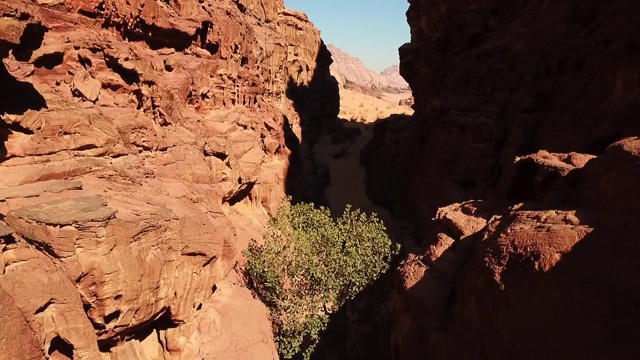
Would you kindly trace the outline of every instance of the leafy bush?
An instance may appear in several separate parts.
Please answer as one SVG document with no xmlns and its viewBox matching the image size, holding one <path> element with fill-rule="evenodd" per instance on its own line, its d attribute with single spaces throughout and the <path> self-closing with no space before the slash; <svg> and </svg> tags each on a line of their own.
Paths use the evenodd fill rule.
<svg viewBox="0 0 640 360">
<path fill-rule="evenodd" d="M 290 205 L 287 201 L 278 211 L 277 215 L 268 224 L 264 246 L 253 242 L 245 253 L 248 259 L 246 271 L 257 293 L 270 310 L 276 342 L 280 356 L 290 358 L 304 350 L 305 359 L 309 357 L 318 340 L 319 335 L 327 326 L 330 315 L 388 269 L 391 257 L 398 252 L 399 246 L 392 244 L 386 233 L 385 225 L 374 215 L 369 216 L 359 211 L 347 207 L 342 217 L 334 220 L 326 208 L 316 208 L 311 204 Z"/>
</svg>

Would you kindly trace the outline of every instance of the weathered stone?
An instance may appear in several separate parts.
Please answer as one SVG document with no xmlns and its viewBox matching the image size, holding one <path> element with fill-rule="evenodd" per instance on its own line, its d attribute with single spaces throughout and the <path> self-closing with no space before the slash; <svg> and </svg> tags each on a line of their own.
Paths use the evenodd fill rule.
<svg viewBox="0 0 640 360">
<path fill-rule="evenodd" d="M 37 346 L 40 351 L 40 358 L 44 352 L 53 358 L 55 351 L 68 358 L 88 359 L 97 359 L 101 358 L 95 333 L 83 309 L 81 298 L 75 286 L 65 274 L 58 270 L 50 258 L 33 248 L 22 246 L 5 251 L 2 255 L 6 264 L 4 273 L 0 278 L 0 297 L 4 294 L 8 295 L 1 309 L 11 311 L 12 307 L 18 309 L 22 316 L 21 321 L 16 322 L 16 327 L 3 326 L 2 329 L 22 330 L 24 349 L 11 348 L 7 354 L 23 351 L 28 354 L 34 353 L 33 347 Z M 25 330 L 22 321 L 26 321 L 30 329 Z M 11 342 L 12 335 L 5 338 Z"/>
<path fill-rule="evenodd" d="M 60 44 L 52 45 L 43 46 L 37 49 L 32 53 L 30 61 L 32 62 L 37 62 L 43 60 L 46 56 L 53 57 L 51 56 L 58 57 L 60 61 L 63 61 L 63 57 L 66 49 L 64 45 Z"/>
<path fill-rule="evenodd" d="M 0 316 L 6 324 L 11 324 L 11 326 L 4 326 L 0 327 L 0 349 L 3 359 L 16 359 L 35 360 L 42 359 L 44 355 L 39 344 L 27 322 L 20 310 L 16 307 L 10 295 L 0 286 L 0 302 L 2 305 L 0 308 Z M 0 255 L 1 270 L 0 275 L 4 273 L 4 262 Z"/>
<path fill-rule="evenodd" d="M 83 97 L 87 100 L 94 102 L 98 99 L 102 85 L 100 81 L 93 78 L 91 76 L 88 72 L 84 71 L 79 71 L 74 77 L 72 83 L 73 87 L 77 93 Z"/>
<path fill-rule="evenodd" d="M 162 345 L 174 353 L 179 353 L 188 358 L 217 359 L 279 359 L 271 337 L 271 324 L 267 321 L 268 311 L 265 306 L 252 296 L 249 290 L 227 280 L 223 280 L 217 283 L 215 292 L 212 297 L 203 303 L 198 305 L 201 309 L 195 319 L 190 323 L 170 329 L 160 331 L 149 336 L 159 336 L 162 340 Z M 144 345 L 147 340 L 140 343 L 131 342 L 120 348 L 114 349 L 112 359 L 133 360 L 137 359 L 146 360 L 149 347 Z"/>
<path fill-rule="evenodd" d="M 4 18 L 0 18 L 0 40 L 2 40 L 16 45 L 20 43 L 20 38 L 27 24 L 16 19 L 3 17 Z"/>
<path fill-rule="evenodd" d="M 0 189 L 0 200 L 3 200 L 15 198 L 21 198 L 34 197 L 46 192 L 57 193 L 67 190 L 77 190 L 82 189 L 82 182 L 78 181 L 54 180 L 50 180 L 48 181 L 44 181 L 7 188 Z"/>
<path fill-rule="evenodd" d="M 106 202 L 103 198 L 96 196 L 84 197 L 61 199 L 39 204 L 34 206 L 17 209 L 9 214 L 15 217 L 27 219 L 45 224 L 56 225 L 68 225 L 78 223 L 93 221 L 104 221 L 110 219 L 115 215 L 116 211 L 108 207 Z"/>
<path fill-rule="evenodd" d="M 621 212 L 638 215 L 640 211 L 640 185 L 638 181 L 640 174 L 640 137 L 630 137 L 615 143 L 608 147 L 600 157 L 594 159 L 585 165 L 579 173 L 581 180 L 573 195 L 575 201 L 584 206 L 602 208 L 614 212 L 623 211 Z"/>
<path fill-rule="evenodd" d="M 449 232 L 458 239 L 464 237 L 471 235 L 483 229 L 487 222 L 490 214 L 484 209 L 484 214 L 476 208 L 482 208 L 484 204 L 481 202 L 468 202 L 470 203 L 457 204 L 453 204 L 449 206 L 438 209 L 435 219 L 445 225 Z"/>
<path fill-rule="evenodd" d="M 11 227 L 7 226 L 4 222 L 0 222 L 0 238 L 8 236 L 14 233 L 14 231 Z"/>
</svg>

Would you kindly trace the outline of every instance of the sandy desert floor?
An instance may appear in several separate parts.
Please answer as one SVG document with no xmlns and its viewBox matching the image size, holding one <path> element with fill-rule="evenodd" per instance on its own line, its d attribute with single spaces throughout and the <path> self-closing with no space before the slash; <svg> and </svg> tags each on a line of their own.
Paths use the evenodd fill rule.
<svg viewBox="0 0 640 360">
<path fill-rule="evenodd" d="M 365 178 L 365 169 L 359 164 L 360 151 L 373 136 L 372 127 L 355 122 L 347 126 L 358 127 L 362 130 L 362 133 L 341 157 L 337 158 L 334 155 L 340 151 L 344 144 L 332 144 L 329 136 L 322 137 L 315 147 L 316 155 L 329 167 L 330 177 L 330 185 L 325 188 L 325 194 L 330 205 L 331 211 L 334 216 L 340 216 L 344 210 L 345 206 L 349 204 L 367 213 L 376 212 L 382 219 L 387 217 L 386 210 L 375 205 L 368 198 L 364 184 Z"/>
<path fill-rule="evenodd" d="M 341 89 L 341 105 L 340 118 L 347 120 L 346 127 L 358 127 L 362 133 L 353 142 L 342 156 L 336 158 L 335 154 L 340 152 L 345 144 L 332 144 L 329 136 L 322 137 L 315 147 L 316 154 L 329 168 L 331 183 L 324 191 L 331 206 L 332 215 L 337 216 L 341 215 L 346 205 L 350 204 L 354 207 L 368 213 L 376 212 L 383 219 L 389 219 L 389 213 L 384 209 L 373 204 L 368 198 L 364 184 L 365 178 L 365 170 L 360 164 L 360 151 L 373 136 L 373 123 L 378 119 L 385 118 L 393 114 L 413 114 L 411 107 L 398 105 L 399 100 L 410 97 L 412 93 L 394 94 L 381 94 L 383 99 L 351 90 Z"/>
<path fill-rule="evenodd" d="M 366 94 L 352 90 L 340 88 L 340 101 L 341 101 L 339 117 L 347 120 L 370 123 L 380 118 L 385 118 L 392 114 L 412 114 L 413 110 L 408 106 L 403 106 L 399 105 L 399 101 L 410 97 L 412 93 L 402 93 L 398 94 L 384 93 L 379 94 L 380 98 L 372 95 Z"/>
</svg>

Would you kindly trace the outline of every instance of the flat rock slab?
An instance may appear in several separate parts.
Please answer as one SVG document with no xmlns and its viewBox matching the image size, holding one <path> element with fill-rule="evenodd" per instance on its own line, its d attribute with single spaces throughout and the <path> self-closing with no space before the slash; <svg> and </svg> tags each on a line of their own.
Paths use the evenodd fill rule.
<svg viewBox="0 0 640 360">
<path fill-rule="evenodd" d="M 0 238 L 10 235 L 14 233 L 14 231 L 13 229 L 2 222 L 0 222 Z"/>
<path fill-rule="evenodd" d="M 68 225 L 92 221 L 105 221 L 115 216 L 117 211 L 108 207 L 106 200 L 98 196 L 87 196 L 81 197 L 51 201 L 27 207 L 21 208 L 11 212 L 10 214 L 18 218 L 23 218 L 42 223 L 53 225 Z"/>
<path fill-rule="evenodd" d="M 7 188 L 0 189 L 0 201 L 15 198 L 21 198 L 34 197 L 46 192 L 57 193 L 67 190 L 78 190 L 82 189 L 82 182 L 78 181 L 58 180 L 47 180 L 49 181 L 44 181 Z"/>
</svg>

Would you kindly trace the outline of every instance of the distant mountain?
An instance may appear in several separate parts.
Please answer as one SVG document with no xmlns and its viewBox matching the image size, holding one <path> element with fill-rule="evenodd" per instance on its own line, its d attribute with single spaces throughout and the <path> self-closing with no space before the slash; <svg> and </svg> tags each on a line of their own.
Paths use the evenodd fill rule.
<svg viewBox="0 0 640 360">
<path fill-rule="evenodd" d="M 343 86 L 353 85 L 360 87 L 376 90 L 381 90 L 386 84 L 386 80 L 384 79 L 378 74 L 364 65 L 361 60 L 353 56 L 330 44 L 327 47 L 332 54 L 333 62 L 330 68 L 332 73 Z"/>
<path fill-rule="evenodd" d="M 359 88 L 365 90 L 372 90 L 394 92 L 400 92 L 409 91 L 408 85 L 400 75 L 398 66 L 393 66 L 384 70 L 380 75 L 364 65 L 361 60 L 330 44 L 327 47 L 332 54 L 333 62 L 330 68 L 332 74 L 343 87 Z"/>
<path fill-rule="evenodd" d="M 405 80 L 400 74 L 400 69 L 398 65 L 393 65 L 383 70 L 380 74 L 387 82 L 388 86 L 395 88 L 402 89 L 409 89 L 409 85 Z"/>
</svg>

